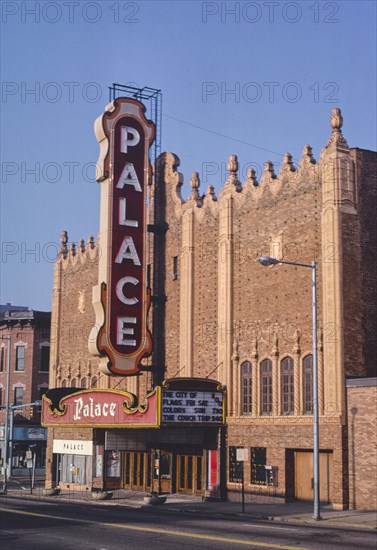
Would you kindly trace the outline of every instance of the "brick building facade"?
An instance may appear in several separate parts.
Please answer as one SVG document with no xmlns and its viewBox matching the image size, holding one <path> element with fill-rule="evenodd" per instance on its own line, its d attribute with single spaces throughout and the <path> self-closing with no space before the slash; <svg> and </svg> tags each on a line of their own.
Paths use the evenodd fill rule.
<svg viewBox="0 0 377 550">
<path fill-rule="evenodd" d="M 372 216 L 376 205 L 376 152 L 350 148 L 342 134 L 342 117 L 339 109 L 334 109 L 331 116 L 332 135 L 318 162 L 313 157 L 310 145 L 305 145 L 299 166 L 294 166 L 291 155 L 287 153 L 278 176 L 269 161 L 259 183 L 251 168 L 244 183 L 239 182 L 237 156 L 231 155 L 228 165 L 229 178 L 217 197 L 212 185 L 202 195 L 198 172 L 191 177 L 191 195 L 186 202 L 181 196 L 182 176 L 178 171 L 180 160 L 172 153 L 163 153 L 157 160 L 156 183 L 150 187 L 149 225 L 154 229 L 148 236 L 148 261 L 153 294 L 150 326 L 154 340 L 152 357 L 143 360 L 141 375 L 127 378 L 105 376 L 98 369 L 98 361 L 88 353 L 87 345 L 90 328 L 96 323 L 91 301 L 91 290 L 98 280 L 98 262 L 101 252 L 101 239 L 67 247 L 67 234 L 62 234 L 60 255 L 55 267 L 50 380 L 50 388 L 109 388 L 133 392 L 142 403 L 148 391 L 167 380 L 195 379 L 216 381 L 227 390 L 226 428 L 206 433 L 204 429 L 191 432 L 185 427 L 159 430 L 160 439 L 150 430 L 125 431 L 124 453 L 118 454 L 121 467 L 119 486 L 147 489 L 152 454 L 157 447 L 167 459 L 166 479 L 172 479 L 169 489 L 203 494 L 209 475 L 208 456 L 218 450 L 220 462 L 220 486 L 230 497 L 239 490 L 239 464 L 236 459 L 236 448 L 247 448 L 249 459 L 244 463 L 246 493 L 310 500 L 312 496 L 313 418 L 313 375 L 310 271 L 299 267 L 280 265 L 264 268 L 255 260 L 264 253 L 282 260 L 309 264 L 314 259 L 317 263 L 319 345 L 318 343 L 321 499 L 340 509 L 349 506 L 349 439 L 346 386 L 346 377 L 372 377 L 376 371 L 376 300 L 373 290 L 376 286 L 376 231 Z M 54 440 L 96 440 L 96 429 L 49 428 L 48 454 L 51 465 L 47 486 L 56 483 L 53 448 Z M 85 485 L 90 488 L 92 479 L 88 473 Z M 128 479 L 135 472 L 134 484 Z"/>
<path fill-rule="evenodd" d="M 11 307 L 0 314 L 0 399 L 2 407 L 0 414 L 0 424 L 4 427 L 5 423 L 6 405 L 17 406 L 9 415 L 9 424 L 14 426 L 10 433 L 11 447 L 10 456 L 13 468 L 20 468 L 24 466 L 26 452 L 31 445 L 35 451 L 37 468 L 44 468 L 46 451 L 46 430 L 40 426 L 40 407 L 31 407 L 26 405 L 41 400 L 42 395 L 48 391 L 50 343 L 51 313 Z M 1 442 L 1 457 L 4 458 L 4 436 Z M 10 360 L 10 369 L 8 378 L 8 356 Z M 9 390 L 9 404 L 7 398 Z"/>
</svg>

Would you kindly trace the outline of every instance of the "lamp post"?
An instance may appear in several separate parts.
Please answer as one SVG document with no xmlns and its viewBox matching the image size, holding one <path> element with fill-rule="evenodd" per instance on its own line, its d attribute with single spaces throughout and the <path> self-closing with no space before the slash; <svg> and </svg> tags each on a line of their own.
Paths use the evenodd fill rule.
<svg viewBox="0 0 377 550">
<path fill-rule="evenodd" d="M 281 264 L 291 265 L 308 268 L 312 269 L 312 314 L 313 332 L 312 336 L 313 358 L 313 446 L 314 490 L 314 506 L 313 519 L 318 520 L 322 519 L 320 513 L 319 469 L 319 418 L 318 395 L 318 368 L 317 345 L 317 302 L 316 263 L 314 260 L 309 264 L 299 263 L 280 260 L 266 256 L 261 256 L 258 260 L 263 266 L 267 266 Z"/>
<path fill-rule="evenodd" d="M 10 369 L 11 361 L 10 363 L 11 347 L 11 336 L 2 336 L 1 339 L 4 340 L 8 340 L 7 361 L 7 384 L 6 395 L 5 418 L 5 424 L 4 429 L 5 433 L 4 444 L 5 444 L 4 451 L 4 471 L 3 492 L 6 493 L 7 491 L 7 477 L 8 459 L 9 437 L 9 425 L 8 427 L 9 419 L 9 404 L 10 382 Z"/>
</svg>

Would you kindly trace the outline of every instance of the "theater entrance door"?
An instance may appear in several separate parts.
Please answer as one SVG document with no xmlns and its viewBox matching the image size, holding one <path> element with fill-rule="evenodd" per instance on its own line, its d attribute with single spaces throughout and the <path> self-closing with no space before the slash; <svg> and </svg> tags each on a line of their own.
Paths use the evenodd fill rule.
<svg viewBox="0 0 377 550">
<path fill-rule="evenodd" d="M 178 454 L 176 458 L 177 462 L 176 473 L 176 482 L 177 492 L 201 495 L 204 493 L 203 484 L 203 457 L 198 455 L 180 455 Z"/>
</svg>

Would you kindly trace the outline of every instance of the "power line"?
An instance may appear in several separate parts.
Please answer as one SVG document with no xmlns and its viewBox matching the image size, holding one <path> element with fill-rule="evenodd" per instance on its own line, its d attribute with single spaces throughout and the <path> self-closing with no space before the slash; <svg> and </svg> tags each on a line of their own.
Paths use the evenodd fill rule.
<svg viewBox="0 0 377 550">
<path fill-rule="evenodd" d="M 212 130 L 203 127 L 189 122 L 165 113 L 161 116 L 163 116 L 190 126 L 214 135 L 240 143 L 272 154 L 284 157 L 285 153 L 284 154 L 276 152 L 266 148 L 261 147 L 228 135 Z"/>
</svg>

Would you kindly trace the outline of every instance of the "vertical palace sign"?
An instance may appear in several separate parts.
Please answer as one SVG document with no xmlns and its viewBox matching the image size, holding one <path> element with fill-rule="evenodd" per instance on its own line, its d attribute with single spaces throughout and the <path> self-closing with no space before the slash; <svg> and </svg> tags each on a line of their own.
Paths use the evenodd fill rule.
<svg viewBox="0 0 377 550">
<path fill-rule="evenodd" d="M 139 373 L 141 359 L 151 354 L 152 340 L 147 324 L 147 317 L 150 304 L 150 290 L 147 286 L 146 266 L 146 226 L 147 188 L 150 182 L 151 172 L 149 157 L 149 150 L 154 138 L 154 124 L 145 118 L 143 105 L 138 101 L 127 98 L 118 98 L 109 104 L 105 113 L 96 120 L 95 133 L 100 145 L 100 155 L 97 167 L 97 181 L 101 182 L 101 214 L 99 244 L 101 253 L 99 264 L 99 284 L 93 288 L 93 304 L 96 315 L 96 323 L 91 332 L 89 339 L 89 351 L 100 358 L 100 370 L 106 374 L 125 376 Z"/>
</svg>

